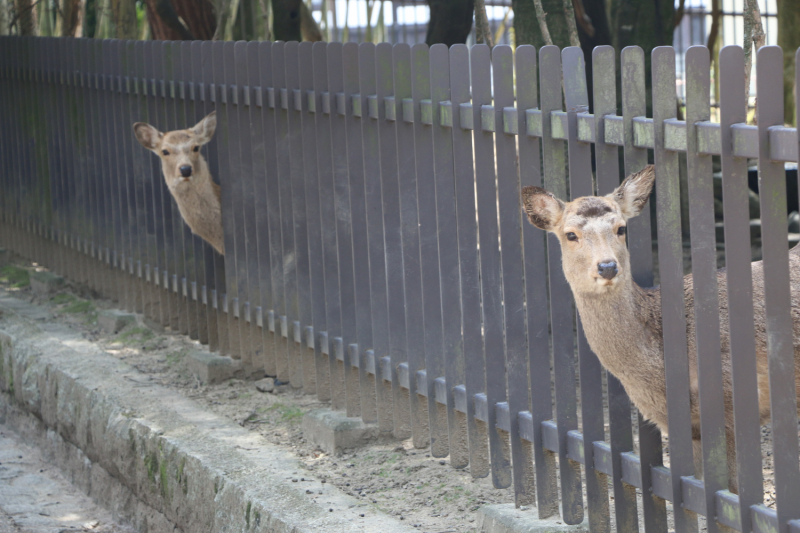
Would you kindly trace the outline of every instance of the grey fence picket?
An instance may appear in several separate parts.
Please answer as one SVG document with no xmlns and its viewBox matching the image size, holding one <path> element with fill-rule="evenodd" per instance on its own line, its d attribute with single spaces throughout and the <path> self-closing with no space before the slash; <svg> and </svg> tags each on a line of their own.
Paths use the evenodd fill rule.
<svg viewBox="0 0 800 533">
<path fill-rule="evenodd" d="M 783 126 L 782 54 L 776 46 L 758 51 L 758 126 L 746 125 L 742 49 L 728 46 L 720 54 L 720 125 L 710 122 L 710 57 L 703 46 L 686 52 L 686 120 L 677 120 L 675 51 L 663 46 L 652 51 L 653 117 L 646 117 L 645 56 L 636 46 L 621 53 L 621 114 L 617 109 L 616 57 L 612 47 L 599 47 L 592 52 L 594 109 L 590 112 L 584 53 L 579 48 L 485 47 L 334 43 L 156 42 L 0 37 L 0 238 L 2 245 L 212 349 L 240 360 L 247 375 L 273 375 L 403 439 L 479 477 L 491 476 L 495 487 L 513 486 L 516 506 L 538 505 L 538 516 L 578 525 L 587 515 L 590 532 L 639 531 L 639 511 L 647 533 L 664 532 L 671 517 L 676 531 L 696 531 L 703 515 L 707 529 L 763 533 L 800 531 L 795 501 L 800 493 L 795 379 L 793 365 L 790 281 L 797 251 L 787 252 L 785 162 L 797 160 L 798 130 Z M 562 268 L 559 238 L 527 223 L 520 207 L 520 187 L 543 185 L 561 199 L 610 194 L 620 183 L 620 146 L 627 175 L 643 169 L 653 149 L 665 385 L 670 467 L 663 466 L 660 432 L 639 413 L 636 455 L 630 401 L 617 377 L 603 371 L 589 344 Z M 210 170 L 222 186 L 226 255 L 218 254 L 184 224 L 155 156 L 137 142 L 130 126 L 145 121 L 162 131 L 189 128 L 215 109 L 219 123 L 214 141 L 204 148 Z M 757 350 L 762 335 L 767 345 L 776 506 L 764 506 Z M 627 223 L 632 276 L 647 289 L 654 282 L 650 205 Z M 759 159 L 763 273 L 753 278 L 747 175 L 747 158 Z M 693 279 L 690 293 L 685 291 L 678 153 L 686 153 Z M 713 221 L 711 161 L 721 156 L 724 223 Z M 726 271 L 717 271 L 717 240 L 724 227 Z M 767 323 L 752 325 L 762 311 Z"/>
<path fill-rule="evenodd" d="M 554 234 L 548 234 L 548 255 L 550 280 L 550 304 L 555 392 L 555 428 L 557 435 L 561 489 L 562 515 L 567 524 L 580 523 L 583 519 L 583 507 L 580 472 L 579 466 L 567 458 L 567 436 L 569 431 L 577 429 L 577 402 L 574 385 L 575 381 L 573 323 L 574 312 L 567 283 L 562 270 L 560 245 Z M 545 189 L 562 199 L 566 199 L 566 182 L 565 149 L 563 141 L 554 139 L 552 133 L 552 112 L 562 111 L 562 95 L 560 80 L 557 73 L 561 71 L 560 53 L 557 47 L 549 46 L 539 50 L 539 78 L 543 136 L 542 141 Z"/>
<path fill-rule="evenodd" d="M 497 406 L 497 413 L 508 417 L 508 426 L 505 419 L 499 419 L 496 424 L 507 432 L 510 442 L 515 494 L 522 501 L 529 500 L 527 491 L 531 486 L 530 479 L 525 476 L 526 464 L 531 458 L 526 456 L 520 433 L 519 422 L 519 412 L 525 410 L 529 403 L 528 380 L 528 361 L 526 349 L 525 295 L 522 285 L 524 271 L 521 234 L 522 230 L 522 214 L 520 208 L 520 183 L 516 153 L 516 137 L 512 126 L 518 126 L 513 116 L 507 116 L 513 108 L 514 98 L 513 68 L 514 64 L 512 51 L 509 46 L 502 45 L 492 49 L 493 99 L 493 113 L 497 177 L 497 192 L 499 217 L 499 234 L 502 245 L 500 252 L 502 285 L 503 319 L 505 334 L 505 377 L 507 392 L 506 402 Z"/>
<path fill-rule="evenodd" d="M 690 410 L 689 369 L 683 289 L 683 250 L 680 227 L 680 193 L 678 175 L 678 153 L 667 150 L 664 145 L 664 122 L 675 118 L 676 108 L 676 98 L 674 89 L 675 71 L 674 51 L 666 46 L 655 49 L 652 56 L 653 82 L 653 116 L 655 139 L 656 183 L 658 218 L 659 270 L 661 286 L 661 307 L 664 336 L 665 380 L 667 399 L 667 413 L 670 430 L 670 459 L 673 503 L 678 507 L 682 502 L 682 477 L 694 475 L 692 454 Z M 696 516 L 683 506 L 684 512 L 676 509 L 674 516 L 676 531 L 694 531 L 697 527 Z"/>
<path fill-rule="evenodd" d="M 400 385 L 398 367 L 407 358 L 406 347 L 405 298 L 403 288 L 403 263 L 398 178 L 397 135 L 394 125 L 397 116 L 394 93 L 394 78 L 392 66 L 392 46 L 382 42 L 376 46 L 375 56 L 376 74 L 376 100 L 378 127 L 378 136 L 380 144 L 380 170 L 387 297 L 388 319 L 388 358 L 386 362 L 392 379 L 394 434 L 395 438 L 407 438 L 411 433 L 410 405 L 408 395 Z"/>
<path fill-rule="evenodd" d="M 519 420 L 520 431 L 528 434 L 524 437 L 528 441 L 535 466 L 535 493 L 532 487 L 527 494 L 517 496 L 517 503 L 522 505 L 526 499 L 535 500 L 540 518 L 546 518 L 558 514 L 558 495 L 556 453 L 544 447 L 542 423 L 552 419 L 552 384 L 550 368 L 550 343 L 543 340 L 549 338 L 549 328 L 546 235 L 531 224 L 524 222 L 522 228 L 524 263 L 527 340 L 527 353 L 529 373 L 530 401 L 528 413 L 517 413 L 521 418 L 530 416 L 530 428 L 527 420 Z M 531 45 L 517 47 L 515 54 L 520 186 L 542 186 L 540 146 L 540 136 L 531 131 L 535 116 L 540 116 L 538 83 L 537 52 Z M 521 474 L 527 478 L 534 474 L 530 458 L 526 458 L 525 468 Z M 547 372 L 535 372 L 535 368 L 548 368 Z"/>
<path fill-rule="evenodd" d="M 646 117 L 646 107 L 644 55 L 640 47 L 627 47 L 621 53 L 621 82 L 623 122 L 625 174 L 629 175 L 642 169 L 647 163 L 647 150 L 634 145 L 633 124 L 635 117 Z M 649 201 L 642 210 L 642 215 L 631 220 L 628 225 L 631 273 L 635 282 L 642 287 L 649 287 L 653 285 L 653 272 L 650 212 Z M 640 466 L 641 486 L 652 486 L 652 473 L 650 467 L 662 464 L 661 437 L 655 426 L 644 420 L 640 413 L 639 418 Z M 657 498 L 642 498 L 645 530 L 652 532 L 666 531 L 667 523 L 665 502 Z"/>
<path fill-rule="evenodd" d="M 792 340 L 792 325 L 789 259 L 787 249 L 785 174 L 783 163 L 771 160 L 769 127 L 783 125 L 784 107 L 783 93 L 777 80 L 782 80 L 782 50 L 775 45 L 758 49 L 756 87 L 760 103 L 758 107 L 758 163 L 760 186 L 764 291 L 764 301 L 769 369 L 770 407 L 772 427 L 777 527 L 782 530 L 797 511 L 796 503 L 800 488 L 800 473 L 798 466 L 797 398 L 794 373 L 786 370 L 796 366 Z"/>
<path fill-rule="evenodd" d="M 322 221 L 325 234 L 324 240 L 326 248 L 325 265 L 326 274 L 325 283 L 326 294 L 327 348 L 330 371 L 331 401 L 334 408 L 347 410 L 346 381 L 350 375 L 350 371 L 347 367 L 342 339 L 342 306 L 340 293 L 339 257 L 336 236 L 336 222 L 335 201 L 322 206 Z M 322 198 L 334 199 L 336 183 L 335 167 L 347 166 L 345 136 L 344 110 L 339 108 L 344 105 L 343 69 L 342 60 L 343 48 L 341 44 L 332 43 L 328 47 L 328 59 L 327 72 L 329 100 L 331 166 L 320 179 L 320 193 Z M 355 407 L 350 401 L 350 408 Z"/>
<path fill-rule="evenodd" d="M 331 364 L 327 352 L 323 353 L 323 335 L 327 335 L 327 313 L 328 267 L 335 259 L 332 235 L 333 226 L 324 222 L 330 217 L 324 215 L 333 207 L 323 189 L 323 185 L 332 182 L 330 106 L 328 87 L 327 54 L 327 43 L 315 43 L 312 50 L 313 58 L 313 92 L 308 97 L 313 99 L 313 115 L 315 123 L 317 167 L 316 198 L 311 190 L 308 194 L 308 216 L 310 225 L 317 224 L 316 230 L 308 232 L 311 252 L 312 327 L 316 374 L 316 391 L 318 399 L 322 401 L 331 401 Z M 325 110 L 323 102 L 327 98 L 328 110 Z M 318 245 L 318 251 L 313 250 Z"/>
<path fill-rule="evenodd" d="M 733 414 L 734 421 L 738 495 L 740 507 L 738 515 L 741 531 L 750 531 L 752 527 L 750 507 L 763 502 L 760 440 L 760 421 L 755 344 L 751 255 L 751 242 L 747 177 L 747 159 L 733 156 L 732 125 L 746 123 L 746 109 L 744 79 L 741 75 L 744 64 L 744 53 L 740 47 L 726 46 L 720 52 L 720 109 L 722 182 L 723 188 L 726 276 L 726 288 L 728 298 Z"/>
<path fill-rule="evenodd" d="M 314 300 L 319 297 L 319 291 L 324 292 L 324 285 L 320 285 L 321 280 L 314 279 L 320 272 L 315 266 L 323 267 L 321 252 L 319 209 L 319 192 L 315 119 L 311 106 L 314 83 L 313 78 L 313 43 L 307 42 L 299 44 L 299 90 L 294 97 L 300 99 L 300 103 L 295 102 L 295 108 L 302 108 L 299 114 L 302 125 L 302 137 L 304 158 L 303 173 L 304 219 L 306 231 L 306 257 L 302 271 L 304 304 L 301 308 L 300 322 L 301 326 L 299 351 L 301 356 L 304 392 L 308 394 L 316 393 L 317 372 L 315 356 L 313 348 L 309 348 L 308 330 L 314 323 Z M 296 331 L 295 341 L 298 335 Z"/>
<path fill-rule="evenodd" d="M 342 338 L 346 410 L 349 416 L 359 416 L 364 419 L 366 413 L 373 413 L 375 409 L 371 401 L 372 395 L 367 384 L 366 364 L 362 364 L 358 334 L 358 309 L 356 299 L 354 254 L 357 250 L 353 244 L 353 223 L 352 216 L 339 216 L 336 222 L 337 243 L 339 247 L 339 298 L 341 302 Z M 358 84 L 358 43 L 344 43 L 342 47 L 342 94 L 344 94 L 344 114 L 343 119 L 347 144 L 347 159 L 346 172 L 337 173 L 333 198 L 336 206 L 336 212 L 352 214 L 351 197 L 351 179 L 358 184 L 359 173 L 363 171 L 363 159 L 361 153 L 361 117 L 356 116 L 357 107 L 361 102 Z M 375 414 L 368 414 L 365 419 L 374 420 Z"/>
<path fill-rule="evenodd" d="M 484 342 L 481 330 L 473 325 L 481 323 L 481 290 L 475 186 L 474 162 L 472 132 L 474 121 L 470 90 L 470 51 L 466 46 L 454 45 L 450 50 L 451 101 L 453 112 L 453 141 L 456 211 L 458 235 L 461 305 L 465 382 L 453 384 L 455 407 L 466 419 L 468 439 L 470 475 L 475 478 L 487 477 L 490 472 L 487 425 L 476 418 L 476 395 L 485 391 L 484 356 Z"/>
<path fill-rule="evenodd" d="M 496 488 L 505 488 L 512 484 L 508 443 L 498 431 L 496 403 L 506 401 L 505 373 L 503 369 L 505 361 L 503 312 L 502 305 L 502 278 L 497 221 L 497 195 L 495 181 L 494 117 L 492 113 L 491 61 L 488 46 L 477 45 L 470 50 L 471 70 L 473 133 L 478 223 L 478 242 L 480 249 L 480 277 L 482 300 L 482 318 L 484 333 L 483 389 L 474 396 L 476 415 L 486 427 L 489 443 L 490 464 L 493 484 Z M 484 121 L 484 108 L 487 116 Z"/>
<path fill-rule="evenodd" d="M 598 471 L 591 468 L 594 462 L 594 442 L 604 440 L 603 415 L 599 408 L 602 404 L 602 379 L 600 363 L 588 344 L 580 318 L 576 311 L 577 340 L 579 367 L 584 464 L 587 468 L 585 474 L 589 525 L 592 532 L 610 531 L 608 487 L 606 477 Z M 571 198 L 594 195 L 591 162 L 591 146 L 578 140 L 578 116 L 589 111 L 589 98 L 585 75 L 584 52 L 578 47 L 568 47 L 561 52 L 564 76 L 564 89 L 567 118 L 569 181 Z"/>
<path fill-rule="evenodd" d="M 367 244 L 369 260 L 369 286 L 372 333 L 372 342 L 363 348 L 370 348 L 375 370 L 375 386 L 378 426 L 384 434 L 394 430 L 393 388 L 396 381 L 396 372 L 391 371 L 387 277 L 383 233 L 383 217 L 380 143 L 379 138 L 379 115 L 382 99 L 378 94 L 376 70 L 376 47 L 371 43 L 361 43 L 359 47 L 359 70 L 360 74 L 359 91 L 362 107 L 362 137 Z"/>
<path fill-rule="evenodd" d="M 453 124 L 453 109 L 451 97 L 448 48 L 442 44 L 435 44 L 429 51 L 431 93 L 430 98 L 430 124 L 432 128 L 433 168 L 436 225 L 438 236 L 438 255 L 439 265 L 443 353 L 435 373 L 426 368 L 429 391 L 433 390 L 434 404 L 442 426 L 447 423 L 447 449 L 451 466 L 457 468 L 467 467 L 469 459 L 465 418 L 455 410 L 455 386 L 465 383 L 464 347 L 461 332 L 462 315 L 461 310 L 457 215 L 455 197 L 454 149 L 452 132 Z"/>
<path fill-rule="evenodd" d="M 250 45 L 242 40 L 235 44 L 235 85 L 231 87 L 239 120 L 239 127 L 242 133 L 241 155 L 242 159 L 242 201 L 239 205 L 244 205 L 244 210 L 240 209 L 242 229 L 238 231 L 237 238 L 243 240 L 240 254 L 246 277 L 246 291 L 240 290 L 239 294 L 241 313 L 240 318 L 244 348 L 249 356 L 251 371 L 255 373 L 263 372 L 261 364 L 263 345 L 261 332 L 255 320 L 255 312 L 260 302 L 261 289 L 259 275 L 259 245 L 257 236 L 255 183 L 256 179 L 253 157 L 253 103 L 251 99 L 249 83 L 252 75 L 257 76 L 258 67 L 251 75 L 251 64 L 248 49 Z"/>
</svg>

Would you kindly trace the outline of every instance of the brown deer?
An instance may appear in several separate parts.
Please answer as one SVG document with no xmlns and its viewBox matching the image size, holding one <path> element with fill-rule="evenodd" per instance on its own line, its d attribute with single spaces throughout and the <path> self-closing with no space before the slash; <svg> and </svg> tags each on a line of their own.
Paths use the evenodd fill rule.
<svg viewBox="0 0 800 533">
<path fill-rule="evenodd" d="M 650 196 L 655 176 L 654 166 L 648 166 L 640 172 L 630 175 L 611 194 L 601 197 L 582 197 L 566 203 L 540 187 L 523 187 L 522 198 L 525 211 L 532 225 L 557 235 L 561 245 L 563 270 L 572 290 L 589 344 L 603 365 L 619 379 L 633 402 L 645 418 L 655 423 L 662 432 L 668 432 L 660 288 L 641 288 L 632 279 L 626 242 L 626 222 L 640 213 Z M 717 272 L 720 317 L 729 485 L 732 491 L 736 490 L 736 473 L 727 290 L 725 268 Z M 752 263 L 752 270 L 759 405 L 762 424 L 769 420 L 770 409 L 763 263 L 759 261 Z M 690 398 L 694 455 L 698 476 L 702 474 L 700 456 L 700 418 L 692 274 L 683 277 L 690 373 Z M 800 377 L 800 248 L 796 246 L 790 253 L 792 311 L 794 318 L 795 377 Z M 796 391 L 800 395 L 800 380 Z"/>
<path fill-rule="evenodd" d="M 135 136 L 142 145 L 159 156 L 165 181 L 177 204 L 182 217 L 193 232 L 212 245 L 220 254 L 224 254 L 223 226 L 221 216 L 221 196 L 220 187 L 213 181 L 206 161 L 200 151 L 200 147 L 210 141 L 216 129 L 216 113 L 212 112 L 192 128 L 162 133 L 149 124 L 138 122 L 133 125 Z"/>
</svg>

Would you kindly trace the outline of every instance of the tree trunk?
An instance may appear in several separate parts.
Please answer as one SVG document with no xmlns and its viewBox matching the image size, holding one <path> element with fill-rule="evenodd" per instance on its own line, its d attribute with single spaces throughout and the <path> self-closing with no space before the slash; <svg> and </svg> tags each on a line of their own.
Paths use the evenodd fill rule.
<svg viewBox="0 0 800 533">
<path fill-rule="evenodd" d="M 0 0 L 0 35 L 8 35 L 8 8 L 6 0 Z"/>
<path fill-rule="evenodd" d="M 138 34 L 137 29 L 136 6 L 135 0 L 111 0 L 111 16 L 113 23 L 116 38 L 130 40 L 136 39 Z"/>
<path fill-rule="evenodd" d="M 301 24 L 301 6 L 302 0 L 272 0 L 273 24 L 273 35 L 275 40 L 286 41 L 302 41 Z"/>
<path fill-rule="evenodd" d="M 430 11 L 430 18 L 427 30 L 426 43 L 430 45 L 442 43 L 448 46 L 465 43 L 472 29 L 474 4 L 474 0 L 428 0 Z"/>
<path fill-rule="evenodd" d="M 80 26 L 82 7 L 80 0 L 62 0 L 60 4 L 61 12 L 57 22 L 56 30 L 56 34 L 65 37 L 76 37 L 77 31 Z"/>
<path fill-rule="evenodd" d="M 305 3 L 301 1 L 300 4 L 301 32 L 302 41 L 319 42 L 323 40 L 322 34 L 320 29 L 310 10 Z M 369 31 L 371 21 L 371 17 L 370 15 L 367 25 Z"/>
<path fill-rule="evenodd" d="M 800 11 L 797 7 L 796 0 L 778 0 L 777 8 L 778 20 L 778 45 L 783 49 L 784 59 L 784 83 L 785 123 L 790 124 L 795 124 L 796 118 L 795 114 L 796 104 L 794 80 L 795 70 L 795 54 L 800 45 Z"/>
<path fill-rule="evenodd" d="M 19 35 L 27 36 L 31 36 L 35 34 L 35 15 L 33 3 L 31 0 L 16 0 L 15 11 L 15 18 L 12 22 L 17 26 Z"/>
<path fill-rule="evenodd" d="M 673 0 L 609 0 L 609 24 L 613 46 L 619 52 L 627 46 L 638 45 L 644 50 L 645 63 L 648 116 L 651 116 L 652 103 L 651 98 L 651 51 L 658 46 L 672 45 L 675 16 L 675 9 Z M 621 102 L 621 91 L 617 96 Z M 619 69 L 616 77 L 619 79 Z"/>
<path fill-rule="evenodd" d="M 208 0 L 145 0 L 146 4 L 148 21 L 150 22 L 153 40 L 210 40 L 214 35 L 217 25 L 214 5 Z"/>
</svg>

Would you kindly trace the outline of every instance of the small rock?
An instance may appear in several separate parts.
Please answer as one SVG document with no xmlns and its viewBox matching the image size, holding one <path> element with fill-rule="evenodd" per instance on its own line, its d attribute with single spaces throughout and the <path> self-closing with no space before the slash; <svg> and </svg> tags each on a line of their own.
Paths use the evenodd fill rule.
<svg viewBox="0 0 800 533">
<path fill-rule="evenodd" d="M 275 378 L 264 378 L 255 382 L 255 386 L 258 391 L 264 393 L 273 392 L 275 388 Z"/>
</svg>

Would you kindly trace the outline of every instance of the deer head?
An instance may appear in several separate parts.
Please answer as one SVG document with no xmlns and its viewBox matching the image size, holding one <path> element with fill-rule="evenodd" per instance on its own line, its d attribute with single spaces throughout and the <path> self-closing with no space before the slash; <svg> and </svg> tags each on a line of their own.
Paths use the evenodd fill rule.
<svg viewBox="0 0 800 533">
<path fill-rule="evenodd" d="M 564 202 L 542 188 L 529 186 L 522 189 L 522 197 L 525 211 L 531 223 L 538 228 L 554 233 L 560 240 L 564 273 L 574 292 L 584 294 L 603 294 L 614 290 L 624 282 L 630 281 L 629 253 L 626 246 L 627 220 L 640 214 L 648 199 L 653 186 L 655 174 L 653 166 L 648 166 L 640 172 L 630 175 L 612 193 L 602 197 L 582 197 L 569 202 Z"/>
<path fill-rule="evenodd" d="M 171 131 L 167 133 L 162 133 L 149 124 L 138 122 L 133 125 L 136 139 L 146 148 L 157 154 L 161 161 L 163 174 L 168 186 L 172 190 L 198 179 L 210 179 L 207 164 L 200 151 L 200 147 L 210 141 L 214 134 L 216 126 L 216 113 L 213 111 L 191 129 Z"/>
</svg>

